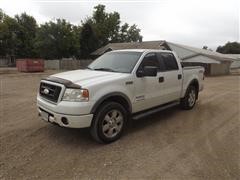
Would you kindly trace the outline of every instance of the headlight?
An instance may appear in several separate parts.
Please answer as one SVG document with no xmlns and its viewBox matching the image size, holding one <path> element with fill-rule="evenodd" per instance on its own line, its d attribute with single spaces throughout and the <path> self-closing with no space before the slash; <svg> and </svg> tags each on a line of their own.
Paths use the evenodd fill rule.
<svg viewBox="0 0 240 180">
<path fill-rule="evenodd" d="M 65 91 L 64 95 L 62 99 L 64 101 L 78 101 L 76 102 L 84 101 L 88 101 L 89 99 L 89 93 L 87 89 L 75 89 L 67 88 Z"/>
</svg>

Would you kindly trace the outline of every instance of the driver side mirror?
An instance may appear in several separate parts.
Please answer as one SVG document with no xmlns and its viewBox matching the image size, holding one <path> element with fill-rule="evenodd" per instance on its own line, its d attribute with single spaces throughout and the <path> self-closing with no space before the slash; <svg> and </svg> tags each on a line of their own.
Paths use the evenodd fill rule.
<svg viewBox="0 0 240 180">
<path fill-rule="evenodd" d="M 143 70 L 138 70 L 136 74 L 138 78 L 139 77 L 145 77 L 143 76 L 153 77 L 157 76 L 157 72 L 158 68 L 154 66 L 144 66 Z"/>
</svg>

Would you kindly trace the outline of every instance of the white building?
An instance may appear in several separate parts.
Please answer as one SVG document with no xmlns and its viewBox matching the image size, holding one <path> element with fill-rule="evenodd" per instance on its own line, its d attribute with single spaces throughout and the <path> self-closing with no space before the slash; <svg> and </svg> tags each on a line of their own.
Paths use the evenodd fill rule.
<svg viewBox="0 0 240 180">
<path fill-rule="evenodd" d="M 231 69 L 235 69 L 240 68 L 240 54 L 228 54 L 226 55 L 231 56 L 235 58 L 237 59 L 231 64 Z"/>
<path fill-rule="evenodd" d="M 207 75 L 221 75 L 228 74 L 230 73 L 230 69 L 231 63 L 237 58 L 228 55 L 208 50 L 178 44 L 170 42 L 167 42 L 167 43 L 171 50 L 175 51 L 184 64 L 195 65 L 200 65 L 204 67 L 205 67 L 205 71 Z"/>
<path fill-rule="evenodd" d="M 139 42 L 121 43 L 110 43 L 107 45 L 103 47 L 98 49 L 91 54 L 94 56 L 99 56 L 109 51 L 121 49 L 165 49 L 175 51 L 184 64 L 182 65 L 199 65 L 204 67 L 205 69 L 206 75 L 220 75 L 229 74 L 230 70 L 231 63 L 236 60 L 236 57 L 207 50 L 193 47 L 174 43 L 166 41 L 147 41 L 143 42 Z"/>
</svg>

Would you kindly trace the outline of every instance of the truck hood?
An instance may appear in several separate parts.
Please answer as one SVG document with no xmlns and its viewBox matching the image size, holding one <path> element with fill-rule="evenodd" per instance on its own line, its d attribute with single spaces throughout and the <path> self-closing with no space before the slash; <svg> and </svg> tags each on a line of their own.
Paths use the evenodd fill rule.
<svg viewBox="0 0 240 180">
<path fill-rule="evenodd" d="M 124 77 L 129 75 L 130 74 L 123 73 L 109 72 L 103 71 L 85 70 L 73 70 L 75 71 L 70 71 L 56 74 L 49 76 L 51 77 L 55 77 L 71 81 L 72 83 L 77 84 L 82 86 L 91 83 L 98 83 L 104 80 L 104 81 L 108 79 L 111 80 L 112 80 Z"/>
</svg>

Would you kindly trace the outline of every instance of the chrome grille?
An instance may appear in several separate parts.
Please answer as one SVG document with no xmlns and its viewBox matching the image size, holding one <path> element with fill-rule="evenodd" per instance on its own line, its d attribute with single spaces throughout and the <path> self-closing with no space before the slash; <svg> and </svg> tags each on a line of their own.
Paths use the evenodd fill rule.
<svg viewBox="0 0 240 180">
<path fill-rule="evenodd" d="M 40 95 L 41 96 L 46 99 L 54 102 L 57 102 L 62 88 L 59 86 L 55 86 L 57 85 L 50 84 L 43 82 L 40 83 L 40 87 L 39 91 Z"/>
</svg>

